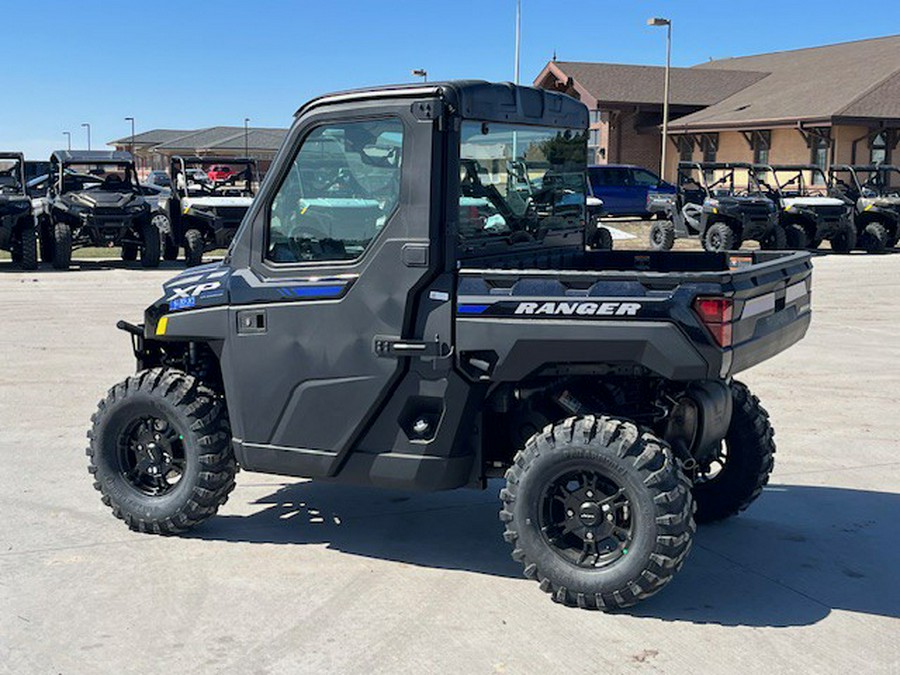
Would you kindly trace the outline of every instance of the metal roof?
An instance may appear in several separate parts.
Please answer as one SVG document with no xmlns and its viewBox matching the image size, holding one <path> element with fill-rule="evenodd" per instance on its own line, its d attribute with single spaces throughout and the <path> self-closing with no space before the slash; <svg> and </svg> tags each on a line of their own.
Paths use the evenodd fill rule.
<svg viewBox="0 0 900 675">
<path fill-rule="evenodd" d="M 53 157 L 62 162 L 93 163 L 109 163 L 132 162 L 133 160 L 131 153 L 124 151 L 80 150 L 57 150 L 52 153 Z"/>
</svg>

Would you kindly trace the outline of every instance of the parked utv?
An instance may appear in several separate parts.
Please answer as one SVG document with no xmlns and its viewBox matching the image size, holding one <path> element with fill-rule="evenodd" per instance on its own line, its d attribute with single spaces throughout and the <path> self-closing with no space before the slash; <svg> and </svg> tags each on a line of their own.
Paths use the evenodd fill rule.
<svg viewBox="0 0 900 675">
<path fill-rule="evenodd" d="M 845 200 L 827 196 L 827 183 L 825 175 L 821 168 L 815 165 L 754 165 L 754 171 L 759 182 L 777 205 L 780 222 L 786 233 L 787 248 L 795 250 L 817 249 L 823 240 L 828 240 L 833 250 L 839 252 L 850 252 L 857 244 L 857 230 L 853 223 L 852 212 Z"/>
<path fill-rule="evenodd" d="M 879 252 L 887 248 L 896 247 L 900 236 L 900 167 L 889 165 L 835 165 L 830 170 L 829 176 L 830 194 L 852 205 L 852 211 L 858 238 L 857 246 L 871 252 Z"/>
<path fill-rule="evenodd" d="M 228 247 L 241 221 L 250 207 L 259 181 L 256 160 L 247 158 L 195 157 L 174 156 L 171 160 L 170 175 L 173 186 L 167 209 L 172 233 L 164 239 L 164 257 L 168 260 L 176 259 L 179 245 L 184 247 L 187 267 L 199 265 L 204 252 Z M 220 169 L 224 165 L 232 172 L 226 176 L 222 171 L 216 174 L 221 180 L 212 181 L 208 174 L 213 168 Z"/>
<path fill-rule="evenodd" d="M 51 157 L 46 196 L 34 200 L 35 213 L 40 233 L 40 251 L 43 262 L 51 262 L 56 269 L 68 269 L 73 249 L 82 246 L 107 247 L 121 246 L 123 260 L 132 261 L 140 255 L 142 267 L 158 267 L 160 258 L 160 232 L 151 221 L 149 206 L 144 199 L 136 177 L 135 165 L 131 153 L 120 151 L 55 151 Z"/>
<path fill-rule="evenodd" d="M 14 152 L 0 152 L 0 248 L 10 252 L 14 263 L 24 270 L 33 270 L 37 268 L 37 235 L 32 214 L 31 201 L 26 191 L 26 182 L 24 170 L 25 162 L 23 154 Z"/>
<path fill-rule="evenodd" d="M 774 204 L 764 192 L 758 182 L 750 164 L 742 163 L 708 163 L 680 162 L 678 166 L 678 192 L 671 198 L 661 194 L 648 200 L 648 212 L 663 213 L 665 219 L 653 222 L 650 232 L 650 245 L 655 250 L 671 250 L 676 238 L 697 236 L 707 251 L 725 251 L 738 249 L 744 240 L 757 240 L 763 249 L 781 250 L 785 248 L 784 230 L 779 225 Z"/>
<path fill-rule="evenodd" d="M 111 388 L 92 419 L 88 466 L 106 505 L 133 530 L 165 534 L 180 533 L 212 517 L 233 489 L 238 466 L 248 470 L 402 489 L 485 488 L 491 478 L 505 477 L 500 515 L 514 559 L 559 603 L 602 610 L 629 606 L 658 592 L 680 568 L 690 548 L 696 522 L 723 519 L 748 507 L 768 480 L 775 448 L 768 413 L 735 375 L 775 355 L 803 337 L 810 321 L 810 261 L 806 252 L 684 253 L 585 251 L 584 179 L 588 121 L 587 106 L 563 94 L 528 87 L 473 81 L 406 85 L 320 97 L 301 107 L 270 173 L 223 262 L 187 271 L 164 285 L 164 296 L 146 310 L 142 325 L 118 324 L 131 334 L 138 373 Z M 508 187 L 508 158 L 541 164 L 541 203 Z"/>
</svg>

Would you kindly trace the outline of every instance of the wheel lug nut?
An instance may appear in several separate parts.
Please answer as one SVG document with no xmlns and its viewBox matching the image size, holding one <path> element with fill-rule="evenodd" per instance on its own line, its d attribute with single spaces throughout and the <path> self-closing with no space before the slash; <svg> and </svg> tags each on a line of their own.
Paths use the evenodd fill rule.
<svg viewBox="0 0 900 675">
<path fill-rule="evenodd" d="M 594 495 L 592 491 L 590 490 L 589 489 L 586 493 L 586 496 L 589 498 L 593 498 Z"/>
<path fill-rule="evenodd" d="M 586 537 L 588 540 L 592 540 L 594 537 L 593 533 L 592 532 L 588 532 L 586 533 Z"/>
<path fill-rule="evenodd" d="M 607 516 L 607 520 L 609 521 L 613 521 L 613 517 L 611 514 Z"/>
<path fill-rule="evenodd" d="M 570 517 L 574 516 L 574 511 L 570 509 L 566 512 L 568 517 Z"/>
<path fill-rule="evenodd" d="M 602 506 L 602 510 L 604 511 L 608 511 L 610 510 L 610 506 L 607 504 L 603 504 Z"/>
</svg>

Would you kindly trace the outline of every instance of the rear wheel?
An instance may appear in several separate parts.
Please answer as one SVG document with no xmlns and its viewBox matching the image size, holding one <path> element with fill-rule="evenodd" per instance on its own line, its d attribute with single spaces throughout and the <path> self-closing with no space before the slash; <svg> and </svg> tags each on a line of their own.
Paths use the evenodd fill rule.
<svg viewBox="0 0 900 675">
<path fill-rule="evenodd" d="M 502 509 L 499 516 L 505 524 L 504 539 L 513 546 L 512 557 L 523 564 L 525 576 L 537 580 L 541 588 L 560 603 L 590 609 L 615 609 L 629 606 L 658 592 L 679 570 L 691 546 L 694 530 L 692 498 L 686 481 L 666 444 L 627 421 L 606 417 L 588 416 L 564 420 L 531 436 L 506 474 L 506 487 L 501 491 Z"/>
<path fill-rule="evenodd" d="M 695 518 L 698 523 L 706 523 L 724 519 L 743 511 L 757 498 L 768 481 L 773 468 L 775 451 L 774 434 L 767 412 L 744 384 L 734 381 L 731 387 L 733 406 L 732 418 L 727 435 L 715 455 L 702 463 L 695 476 L 692 490 L 696 508 Z"/>
<path fill-rule="evenodd" d="M 72 251 L 72 235 L 70 226 L 66 223 L 62 222 L 58 222 L 53 225 L 52 264 L 55 269 L 62 270 L 66 270 L 70 267 Z"/>
<path fill-rule="evenodd" d="M 138 255 L 138 249 L 137 245 L 133 244 L 122 244 L 121 255 L 122 260 L 128 262 L 132 262 L 136 260 Z"/>
<path fill-rule="evenodd" d="M 157 226 L 151 219 L 143 223 L 142 231 L 141 265 L 145 268 L 154 268 L 159 267 L 161 251 L 160 252 L 161 244 L 160 232 Z"/>
<path fill-rule="evenodd" d="M 719 222 L 708 227 L 704 236 L 704 247 L 709 251 L 719 252 L 733 250 L 736 248 L 736 238 L 734 230 L 728 224 Z"/>
<path fill-rule="evenodd" d="M 841 231 L 830 239 L 831 248 L 834 252 L 841 253 L 849 253 L 856 247 L 857 239 L 857 234 L 855 225 L 851 222 L 846 222 Z"/>
<path fill-rule="evenodd" d="M 39 241 L 39 251 L 41 261 L 45 263 L 53 263 L 53 247 L 54 241 L 52 224 L 48 220 L 44 219 L 40 224 Z"/>
<path fill-rule="evenodd" d="M 17 249 L 17 262 L 22 270 L 36 270 L 38 265 L 37 254 L 37 233 L 33 226 L 27 225 L 20 231 L 19 243 Z"/>
<path fill-rule="evenodd" d="M 787 237 L 784 229 L 780 224 L 776 224 L 766 238 L 760 242 L 761 248 L 768 250 L 785 250 L 787 247 Z"/>
<path fill-rule="evenodd" d="M 184 245 L 186 265 L 189 267 L 200 265 L 202 261 L 202 257 L 204 250 L 204 242 L 203 237 L 200 231 L 195 229 L 190 229 L 185 232 L 184 239 Z"/>
<path fill-rule="evenodd" d="M 787 247 L 792 250 L 806 250 L 809 246 L 809 241 L 807 233 L 804 227 L 798 223 L 790 223 L 785 228 Z"/>
<path fill-rule="evenodd" d="M 611 250 L 613 247 L 613 240 L 611 234 L 608 229 L 602 226 L 597 226 L 590 236 L 587 243 L 590 248 L 596 250 Z"/>
<path fill-rule="evenodd" d="M 651 248 L 655 250 L 665 251 L 673 248 L 675 240 L 675 225 L 670 221 L 664 221 L 660 220 L 654 222 L 651 226 L 649 237 Z"/>
<path fill-rule="evenodd" d="M 874 221 L 866 224 L 863 230 L 858 236 L 857 243 L 858 247 L 869 253 L 880 253 L 884 251 L 887 246 L 888 240 L 888 235 L 887 230 L 881 222 Z"/>
<path fill-rule="evenodd" d="M 231 446 L 231 436 L 224 404 L 211 390 L 194 378 L 180 371 L 157 368 L 138 373 L 112 388 L 100 403 L 89 432 L 89 472 L 95 476 L 94 487 L 101 493 L 103 502 L 133 530 L 161 534 L 175 534 L 186 530 L 210 518 L 225 501 L 234 486 L 237 469 Z"/>
</svg>

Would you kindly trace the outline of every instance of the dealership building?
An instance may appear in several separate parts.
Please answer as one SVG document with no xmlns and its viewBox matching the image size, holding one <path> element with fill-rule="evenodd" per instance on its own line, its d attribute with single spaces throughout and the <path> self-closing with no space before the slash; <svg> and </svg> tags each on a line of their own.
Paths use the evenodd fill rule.
<svg viewBox="0 0 900 675">
<path fill-rule="evenodd" d="M 665 177 L 672 180 L 678 160 L 777 163 L 813 163 L 825 168 L 836 163 L 900 163 L 900 35 L 825 46 L 711 61 L 688 68 L 671 68 L 670 86 L 669 147 Z M 535 80 L 535 86 L 567 93 L 583 101 L 591 111 L 589 161 L 596 163 L 630 163 L 659 171 L 660 161 L 664 68 L 616 64 L 573 62 L 551 60 Z"/>
<path fill-rule="evenodd" d="M 171 156 L 182 155 L 237 157 L 250 156 L 258 160 L 261 171 L 266 171 L 287 133 L 287 129 L 250 127 L 217 126 L 194 130 L 156 129 L 136 134 L 133 139 L 130 135 L 107 143 L 117 150 L 131 150 L 133 144 L 136 162 L 140 171 L 167 170 Z"/>
</svg>

